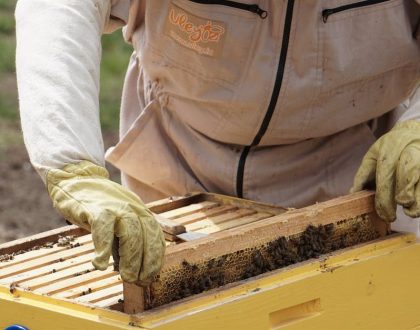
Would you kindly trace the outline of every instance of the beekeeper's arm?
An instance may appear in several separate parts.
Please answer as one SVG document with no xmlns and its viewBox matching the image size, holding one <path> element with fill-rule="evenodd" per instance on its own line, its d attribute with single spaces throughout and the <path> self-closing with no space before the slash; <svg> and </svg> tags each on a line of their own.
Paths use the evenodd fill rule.
<svg viewBox="0 0 420 330">
<path fill-rule="evenodd" d="M 101 52 L 101 34 L 126 24 L 130 4 L 128 0 L 19 0 L 16 9 L 16 24 L 17 42 L 16 61 L 21 120 L 25 143 L 32 163 L 45 182 L 55 207 L 70 221 L 80 226 L 91 230 L 96 254 L 92 264 L 99 269 L 107 269 L 114 235 L 119 236 L 120 248 L 120 271 L 124 281 L 147 283 L 160 269 L 164 252 L 163 234 L 153 216 L 136 195 L 108 179 L 108 174 L 104 166 L 104 154 L 99 117 L 99 75 Z"/>
</svg>

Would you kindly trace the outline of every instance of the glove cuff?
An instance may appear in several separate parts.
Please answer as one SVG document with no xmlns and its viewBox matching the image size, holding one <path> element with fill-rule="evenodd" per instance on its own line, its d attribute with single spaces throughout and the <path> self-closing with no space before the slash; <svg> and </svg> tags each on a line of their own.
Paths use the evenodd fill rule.
<svg viewBox="0 0 420 330">
<path fill-rule="evenodd" d="M 416 130 L 420 132 L 420 121 L 414 120 L 407 120 L 409 121 L 398 122 L 393 128 L 393 130 L 399 129 L 403 129 Z"/>
<path fill-rule="evenodd" d="M 109 175 L 108 171 L 103 167 L 95 164 L 89 161 L 81 161 L 80 163 L 74 164 L 70 164 L 61 169 L 50 169 L 47 173 L 46 177 L 47 187 L 51 185 L 57 185 L 60 181 L 76 178 L 80 179 L 87 178 L 103 178 L 108 179 Z"/>
</svg>

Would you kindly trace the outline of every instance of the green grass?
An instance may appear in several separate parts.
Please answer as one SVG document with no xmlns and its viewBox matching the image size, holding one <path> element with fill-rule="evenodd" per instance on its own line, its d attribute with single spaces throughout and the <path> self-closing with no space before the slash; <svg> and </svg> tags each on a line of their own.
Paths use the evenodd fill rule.
<svg viewBox="0 0 420 330">
<path fill-rule="evenodd" d="M 15 40 L 9 36 L 3 36 L 5 37 L 0 37 L 0 73 L 3 78 L 4 73 L 5 74 L 13 74 L 14 76 L 15 70 Z M 0 34 L 1 36 L 1 31 Z"/>
<path fill-rule="evenodd" d="M 132 50 L 132 47 L 124 42 L 121 31 L 117 31 L 110 35 L 104 35 L 102 38 L 103 49 L 101 67 L 101 92 L 100 96 L 101 116 L 101 122 L 104 130 L 118 128 L 118 121 L 122 89 L 125 73 Z"/>
<path fill-rule="evenodd" d="M 11 0 L 0 0 L 0 121 L 10 120 L 14 122 L 18 121 L 18 106 L 15 73 L 15 48 L 14 25 L 14 18 L 13 13 L 15 5 L 15 1 Z M 0 141 L 3 146 L 11 140 L 7 137 L 11 134 L 6 134 L 3 129 L 0 134 Z"/>
<path fill-rule="evenodd" d="M 101 92 L 100 97 L 101 119 L 103 130 L 117 130 L 122 87 L 125 73 L 129 58 L 132 51 L 131 46 L 125 43 L 122 36 L 121 31 L 117 31 L 111 35 L 104 35 L 102 39 L 103 47 L 103 55 L 101 65 Z M 0 0 L 0 121 L 9 121 L 16 122 L 19 120 L 15 71 L 15 30 L 14 11 L 16 0 Z"/>
<path fill-rule="evenodd" d="M 13 11 L 15 7 L 16 3 L 16 0 L 0 0 L 0 10 Z"/>
<path fill-rule="evenodd" d="M 11 0 L 0 0 L 0 67 L 0 76 L 3 80 L 5 74 L 14 74 L 15 70 L 15 39 L 14 35 L 15 27 L 14 17 L 13 14 L 15 5 L 15 1 Z"/>
<path fill-rule="evenodd" d="M 0 160 L 3 160 L 3 152 L 8 149 L 13 148 L 18 148 L 23 145 L 23 138 L 18 124 L 16 123 L 10 125 L 10 122 L 2 121 L 0 124 Z"/>
<path fill-rule="evenodd" d="M 0 4 L 0 34 L 12 35 L 14 32 L 14 25 L 15 27 L 14 19 L 13 15 L 10 13 L 13 13 L 13 8 L 9 9 L 10 8 L 2 8 Z"/>
</svg>

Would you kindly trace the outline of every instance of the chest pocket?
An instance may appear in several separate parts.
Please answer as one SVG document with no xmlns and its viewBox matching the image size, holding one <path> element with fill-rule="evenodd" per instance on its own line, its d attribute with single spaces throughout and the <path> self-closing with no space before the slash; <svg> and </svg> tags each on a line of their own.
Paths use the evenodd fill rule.
<svg viewBox="0 0 420 330">
<path fill-rule="evenodd" d="M 203 1 L 173 0 L 171 1 L 149 1 L 147 9 L 146 22 L 147 26 L 144 57 L 145 64 L 149 67 L 158 65 L 166 67 L 172 75 L 183 75 L 183 81 L 188 80 L 188 76 L 193 76 L 192 82 L 198 78 L 205 81 L 229 87 L 237 84 L 244 73 L 256 42 L 260 24 L 268 13 L 256 5 L 248 4 L 244 2 L 224 1 Z"/>
<path fill-rule="evenodd" d="M 369 80 L 385 73 L 400 69 L 412 68 L 412 76 L 406 78 L 412 81 L 418 73 L 418 64 L 420 60 L 420 52 L 419 45 L 413 37 L 416 22 L 420 14 L 420 6 L 416 4 L 414 0 L 385 0 L 347 1 L 327 1 L 323 2 L 322 20 L 320 20 L 320 33 L 323 45 L 323 91 L 328 91 L 340 86 Z"/>
</svg>

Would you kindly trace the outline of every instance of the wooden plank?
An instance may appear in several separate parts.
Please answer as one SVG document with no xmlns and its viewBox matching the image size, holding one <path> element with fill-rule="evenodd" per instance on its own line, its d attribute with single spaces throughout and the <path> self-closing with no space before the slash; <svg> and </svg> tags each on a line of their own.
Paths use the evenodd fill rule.
<svg viewBox="0 0 420 330">
<path fill-rule="evenodd" d="M 372 213 L 371 212 L 370 218 L 375 227 L 377 231 L 381 237 L 391 233 L 392 232 L 391 229 L 390 223 L 388 223 L 382 220 L 376 212 Z"/>
<path fill-rule="evenodd" d="M 44 247 L 13 256 L 13 259 L 8 261 L 0 262 L 0 273 L 2 272 L 1 270 L 14 265 L 38 258 L 39 258 L 56 253 L 69 249 L 69 246 L 59 246 L 55 244 L 48 247 Z M 75 238 L 71 243 L 73 245 L 78 245 L 76 244 L 83 245 L 91 243 L 91 235 L 87 235 Z"/>
<path fill-rule="evenodd" d="M 86 230 L 74 225 L 69 225 L 71 226 L 66 226 L 55 229 L 31 236 L 27 237 L 4 243 L 0 245 L 0 255 L 11 254 L 22 250 L 26 250 L 31 248 L 34 246 L 40 246 L 46 243 L 51 242 L 57 242 L 60 236 L 81 236 L 90 233 Z"/>
<path fill-rule="evenodd" d="M 205 202 L 214 202 L 220 205 L 232 205 L 241 208 L 252 208 L 259 212 L 264 212 L 276 214 L 284 213 L 288 209 L 277 205 L 272 205 L 234 197 L 211 193 L 194 193 L 180 197 L 176 196 L 146 204 L 152 212 L 161 214 L 168 211 L 178 209 L 193 204 Z"/>
<path fill-rule="evenodd" d="M 24 281 L 33 279 L 41 277 L 54 272 L 63 270 L 71 267 L 89 262 L 93 259 L 94 255 L 92 254 L 86 254 L 78 257 L 69 259 L 62 262 L 52 264 L 38 268 L 11 276 L 1 280 L 1 284 L 9 285 L 10 283 L 14 283 L 18 284 Z"/>
<path fill-rule="evenodd" d="M 197 231 L 204 228 L 211 227 L 212 227 L 223 222 L 233 220 L 257 213 L 255 212 L 257 211 L 250 209 L 240 209 L 235 211 L 226 213 L 218 216 L 203 220 L 198 221 L 185 226 L 188 231 Z"/>
<path fill-rule="evenodd" d="M 184 233 L 177 236 L 181 241 L 189 241 L 199 239 L 207 236 L 207 234 L 204 234 L 196 232 L 189 231 L 189 232 Z"/>
<path fill-rule="evenodd" d="M 108 270 L 102 271 L 96 270 L 85 274 L 54 283 L 50 285 L 44 286 L 36 290 L 37 293 L 52 295 L 62 291 L 68 290 L 75 287 L 98 281 L 102 279 L 117 275 L 119 273 L 114 271 L 112 267 L 108 267 Z"/>
<path fill-rule="evenodd" d="M 172 196 L 165 199 L 160 200 L 148 203 L 146 205 L 151 211 L 159 214 L 171 210 L 176 209 L 195 203 L 201 202 L 205 200 L 207 194 L 203 193 L 192 193 L 182 196 Z"/>
<path fill-rule="evenodd" d="M 76 276 L 76 274 L 82 274 L 96 270 L 90 262 L 87 262 L 82 264 L 67 268 L 67 269 L 48 274 L 44 276 L 29 280 L 20 282 L 20 286 L 30 290 L 34 290 L 40 287 L 44 286 Z"/>
<path fill-rule="evenodd" d="M 184 226 L 169 219 L 161 215 L 157 214 L 154 213 L 153 215 L 160 225 L 163 231 L 172 235 L 176 235 L 178 234 L 185 233 L 186 230 Z"/>
<path fill-rule="evenodd" d="M 121 304 L 122 305 L 123 298 L 123 294 L 122 293 L 118 295 L 111 297 L 107 299 L 102 300 L 95 302 L 95 306 L 97 307 L 104 308 L 109 308 L 122 311 L 122 306 L 120 307 L 119 305 Z"/>
<path fill-rule="evenodd" d="M 92 293 L 81 296 L 75 299 L 76 301 L 81 302 L 95 303 L 99 301 L 108 299 L 119 295 L 123 292 L 123 288 L 122 283 L 119 283 L 115 285 Z"/>
<path fill-rule="evenodd" d="M 171 242 L 173 243 L 179 241 L 178 237 L 177 236 L 177 235 L 170 234 L 164 231 L 163 232 L 165 241 L 167 242 Z M 168 245 L 167 243 L 166 246 Z"/>
<path fill-rule="evenodd" d="M 128 314 L 136 314 L 144 311 L 145 309 L 144 298 L 146 289 L 131 283 L 123 282 L 124 309 L 124 312 Z"/>
<path fill-rule="evenodd" d="M 206 193 L 203 197 L 204 200 L 219 203 L 222 205 L 231 205 L 236 206 L 240 208 L 251 208 L 259 212 L 263 212 L 272 213 L 275 215 L 283 213 L 289 209 L 281 206 L 265 203 L 258 202 L 250 200 L 229 196 L 211 193 Z"/>
<path fill-rule="evenodd" d="M 93 252 L 93 244 L 86 244 L 79 247 L 69 249 L 56 253 L 39 258 L 34 259 L 27 262 L 15 265 L 1 270 L 0 275 L 0 279 L 2 279 L 10 276 L 37 268 L 46 265 L 54 263 L 59 262 L 85 254 Z"/>
<path fill-rule="evenodd" d="M 211 208 L 219 206 L 219 204 L 215 202 L 211 202 L 205 201 L 204 202 L 196 203 L 192 204 L 179 208 L 165 212 L 159 214 L 164 217 L 169 218 L 173 220 L 180 217 L 191 214 L 200 210 L 210 209 Z"/>
<path fill-rule="evenodd" d="M 169 270 L 172 267 L 180 265 L 185 260 L 192 263 L 201 261 L 207 258 L 211 258 L 248 248 L 251 246 L 265 243 L 282 236 L 289 236 L 304 231 L 309 224 L 317 225 L 330 223 L 352 218 L 359 215 L 375 213 L 374 200 L 374 192 L 368 191 L 363 191 L 299 209 L 291 211 L 249 224 L 215 233 L 205 238 L 176 245 L 170 246 L 167 248 L 164 262 L 163 271 Z"/>
<path fill-rule="evenodd" d="M 119 283 L 121 284 L 121 295 L 122 293 L 122 281 L 120 275 L 116 275 L 111 277 L 110 277 L 94 282 L 75 287 L 65 291 L 60 292 L 54 295 L 55 297 L 62 298 L 68 298 L 66 299 L 76 298 L 83 295 L 87 292 L 95 292 L 99 290 L 113 286 Z"/>
<path fill-rule="evenodd" d="M 203 210 L 193 213 L 189 215 L 178 218 L 173 220 L 173 221 L 183 225 L 186 225 L 203 219 L 212 217 L 217 216 L 224 213 L 236 210 L 238 209 L 238 207 L 231 205 L 223 205 L 221 206 L 205 210 Z"/>
<path fill-rule="evenodd" d="M 233 228 L 250 223 L 264 219 L 266 219 L 272 216 L 272 214 L 266 213 L 257 213 L 249 216 L 242 217 L 238 219 L 232 221 L 228 221 L 220 223 L 219 224 L 197 230 L 197 232 L 207 234 L 215 233 L 216 232 Z"/>
</svg>

